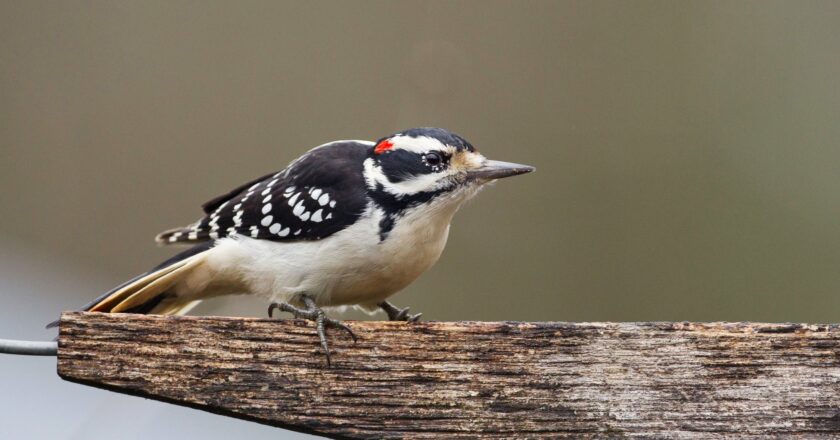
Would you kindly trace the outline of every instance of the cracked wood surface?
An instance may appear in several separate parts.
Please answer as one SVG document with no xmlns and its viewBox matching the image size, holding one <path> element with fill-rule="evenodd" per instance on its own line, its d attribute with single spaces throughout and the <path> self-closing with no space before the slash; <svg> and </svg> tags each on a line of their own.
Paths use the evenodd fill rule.
<svg viewBox="0 0 840 440">
<path fill-rule="evenodd" d="M 579 438 L 583 437 L 680 438 L 765 438 L 769 436 L 828 438 L 840 437 L 840 327 L 833 325 L 733 323 L 600 323 L 424 322 L 413 324 L 382 322 L 350 322 L 360 339 L 355 345 L 343 332 L 331 331 L 328 336 L 333 350 L 333 368 L 326 369 L 313 326 L 303 321 L 212 317 L 171 317 L 65 312 L 60 325 L 58 373 L 64 379 L 114 391 L 146 397 L 280 427 L 337 438 Z"/>
</svg>

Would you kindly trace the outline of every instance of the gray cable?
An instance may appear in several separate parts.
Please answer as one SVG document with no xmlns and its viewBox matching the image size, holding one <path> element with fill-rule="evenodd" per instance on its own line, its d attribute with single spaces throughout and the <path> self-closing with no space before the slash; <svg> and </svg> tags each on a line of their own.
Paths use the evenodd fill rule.
<svg viewBox="0 0 840 440">
<path fill-rule="evenodd" d="M 53 341 L 32 341 L 14 340 L 0 339 L 0 353 L 7 354 L 46 356 L 57 356 L 57 342 Z"/>
</svg>

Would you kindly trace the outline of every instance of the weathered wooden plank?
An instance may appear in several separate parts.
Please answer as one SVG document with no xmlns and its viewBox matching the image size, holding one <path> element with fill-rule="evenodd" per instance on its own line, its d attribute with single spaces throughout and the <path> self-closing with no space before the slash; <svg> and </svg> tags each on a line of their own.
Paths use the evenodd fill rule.
<svg viewBox="0 0 840 440">
<path fill-rule="evenodd" d="M 352 322 L 360 338 L 356 345 L 343 333 L 332 331 L 333 367 L 327 370 L 312 326 L 304 321 L 207 317 L 167 317 L 67 312 L 61 319 L 58 364 L 59 375 L 68 380 L 296 430 L 343 438 L 545 438 L 578 437 L 738 438 L 780 436 L 836 438 L 840 433 L 840 329 L 835 325 L 786 324 L 433 322 L 413 324 L 382 322 Z"/>
</svg>

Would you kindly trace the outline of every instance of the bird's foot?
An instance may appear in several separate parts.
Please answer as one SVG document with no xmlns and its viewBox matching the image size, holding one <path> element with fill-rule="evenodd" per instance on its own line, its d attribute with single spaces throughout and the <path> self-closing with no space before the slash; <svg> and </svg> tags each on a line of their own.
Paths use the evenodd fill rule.
<svg viewBox="0 0 840 440">
<path fill-rule="evenodd" d="M 386 301 L 381 302 L 377 305 L 385 311 L 391 321 L 397 321 L 418 322 L 423 314 L 421 313 L 413 314 L 409 314 L 409 306 L 401 309 Z"/>
<path fill-rule="evenodd" d="M 307 309 L 302 309 L 285 302 L 281 303 L 273 303 L 269 305 L 268 312 L 269 317 L 273 317 L 273 312 L 275 309 L 293 314 L 296 318 L 309 320 L 315 322 L 321 346 L 325 353 L 328 368 L 331 364 L 329 347 L 326 338 L 326 327 L 338 328 L 347 332 L 356 343 L 357 337 L 353 331 L 345 324 L 338 320 L 328 317 L 322 309 L 316 305 L 315 301 L 310 297 L 306 295 L 300 296 Z"/>
</svg>

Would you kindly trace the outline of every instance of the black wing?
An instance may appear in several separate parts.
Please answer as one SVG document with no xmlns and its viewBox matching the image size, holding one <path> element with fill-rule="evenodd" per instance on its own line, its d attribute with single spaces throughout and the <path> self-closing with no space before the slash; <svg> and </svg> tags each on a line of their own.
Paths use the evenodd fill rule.
<svg viewBox="0 0 840 440">
<path fill-rule="evenodd" d="M 312 150 L 299 158 L 282 171 L 264 176 L 204 204 L 205 217 L 193 225 L 164 232 L 155 239 L 162 244 L 192 243 L 222 238 L 236 234 L 259 239 L 282 241 L 317 240 L 338 232 L 356 221 L 365 209 L 367 201 L 363 171 L 363 163 L 370 151 L 370 144 L 354 141 L 343 141 L 325 145 Z"/>
<path fill-rule="evenodd" d="M 265 180 L 270 180 L 269 177 L 274 177 L 275 172 L 260 177 L 243 184 L 225 194 L 216 197 L 206 202 L 201 206 L 205 214 L 211 214 L 224 203 L 230 200 L 246 190 L 248 188 L 255 184 L 259 183 Z"/>
</svg>

